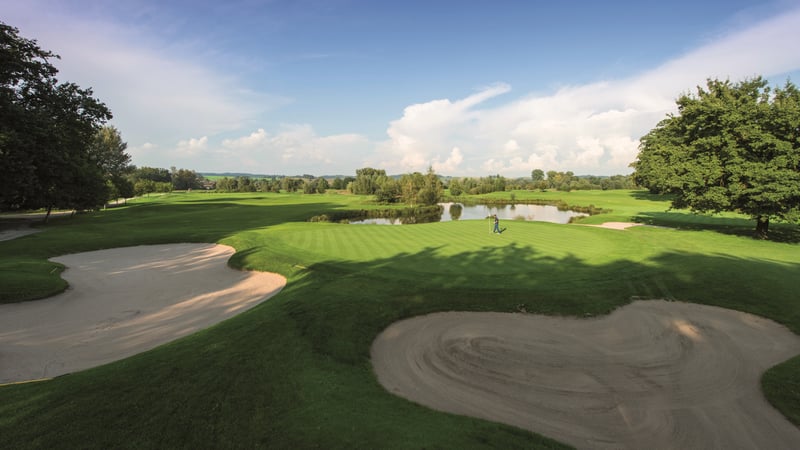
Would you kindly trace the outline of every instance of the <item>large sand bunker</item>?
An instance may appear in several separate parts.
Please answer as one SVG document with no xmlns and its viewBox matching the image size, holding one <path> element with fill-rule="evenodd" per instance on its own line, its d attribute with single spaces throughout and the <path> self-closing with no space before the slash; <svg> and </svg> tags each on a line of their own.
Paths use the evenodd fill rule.
<svg viewBox="0 0 800 450">
<path fill-rule="evenodd" d="M 227 267 L 227 261 L 234 252 L 232 247 L 212 244 L 169 244 L 112 249 L 63 256 L 52 259 L 68 267 L 63 276 L 71 285 L 67 291 L 53 298 L 24 303 L 0 305 L 0 383 L 4 383 L 50 377 L 85 369 L 128 357 L 207 327 L 252 307 L 280 291 L 287 281 L 278 274 L 239 271 Z"/>
<path fill-rule="evenodd" d="M 800 353 L 800 338 L 784 327 L 757 316 L 715 307 L 664 301 L 637 301 L 602 318 L 580 319 L 504 313 L 436 313 L 391 324 L 374 342 L 371 351 L 374 368 L 380 382 L 391 392 L 434 409 L 501 422 L 524 428 L 581 448 L 756 448 L 787 449 L 800 447 L 800 431 L 767 403 L 760 389 L 759 378 L 766 369 Z"/>
</svg>

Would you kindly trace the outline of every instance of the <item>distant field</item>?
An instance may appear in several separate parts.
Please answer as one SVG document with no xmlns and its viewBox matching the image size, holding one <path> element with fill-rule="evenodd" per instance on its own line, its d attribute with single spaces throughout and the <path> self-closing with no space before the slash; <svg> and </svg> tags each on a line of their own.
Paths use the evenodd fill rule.
<svg viewBox="0 0 800 450">
<path fill-rule="evenodd" d="M 398 226 L 309 223 L 309 217 L 336 210 L 377 208 L 367 197 L 348 195 L 174 193 L 129 201 L 127 206 L 55 221 L 39 233 L 0 243 L 0 303 L 37 298 L 65 289 L 59 265 L 46 260 L 57 255 L 112 247 L 175 242 L 219 242 L 238 249 L 229 264 L 240 269 L 279 272 L 289 279 L 282 293 L 250 311 L 204 331 L 126 360 L 41 383 L 0 387 L 0 434 L 6 448 L 214 447 L 345 448 L 557 448 L 558 443 L 509 426 L 436 412 L 390 395 L 376 382 L 369 360 L 369 346 L 377 334 L 396 320 L 436 311 L 516 311 L 584 317 L 605 314 L 635 298 L 661 298 L 721 306 L 765 316 L 800 334 L 800 234 L 797 225 L 773 225 L 776 241 L 751 240 L 753 222 L 737 215 L 699 216 L 682 211 L 668 211 L 668 200 L 639 191 L 516 192 L 514 198 L 562 201 L 569 205 L 602 207 L 612 212 L 580 220 L 580 224 L 627 221 L 656 225 L 619 231 L 587 226 L 509 221 L 503 235 L 491 235 L 487 222 L 477 220 Z M 770 401 L 800 426 L 799 356 L 769 371 L 763 385 Z M 510 193 L 496 193 L 486 197 L 509 198 Z"/>
</svg>

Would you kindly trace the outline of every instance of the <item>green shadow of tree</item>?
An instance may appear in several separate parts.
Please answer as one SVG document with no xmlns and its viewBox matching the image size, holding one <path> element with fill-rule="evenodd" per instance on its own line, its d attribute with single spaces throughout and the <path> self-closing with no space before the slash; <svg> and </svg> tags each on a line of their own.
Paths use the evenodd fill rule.
<svg viewBox="0 0 800 450">
<path fill-rule="evenodd" d="M 665 252 L 643 263 L 623 259 L 603 265 L 588 265 L 575 254 L 559 258 L 540 254 L 536 249 L 511 244 L 504 247 L 490 247 L 452 256 L 441 256 L 435 247 L 416 253 L 407 253 L 365 263 L 334 261 L 321 262 L 304 269 L 295 294 L 303 301 L 291 302 L 291 314 L 317 349 L 333 345 L 338 349 L 322 352 L 350 362 L 365 358 L 370 340 L 381 330 L 396 320 L 428 313 L 448 310 L 525 312 L 583 317 L 602 315 L 635 299 L 660 299 L 686 301 L 729 308 L 760 315 L 786 325 L 796 333 L 800 333 L 800 304 L 792 300 L 800 288 L 800 266 L 755 259 L 689 253 Z M 368 333 L 349 335 L 340 339 L 330 339 L 343 330 L 360 330 L 365 327 L 372 329 Z M 525 266 L 527 270 L 504 273 L 502 269 L 506 261 L 514 261 L 514 267 Z"/>
<path fill-rule="evenodd" d="M 723 234 L 751 238 L 755 238 L 755 220 L 743 218 L 735 218 L 694 214 L 686 212 L 670 211 L 664 212 L 644 212 L 637 214 L 637 221 L 651 225 L 667 227 L 693 231 L 706 230 L 717 232 Z M 769 235 L 769 240 L 776 242 L 795 243 L 800 243 L 800 226 L 795 224 L 775 222 L 770 224 Z"/>
</svg>

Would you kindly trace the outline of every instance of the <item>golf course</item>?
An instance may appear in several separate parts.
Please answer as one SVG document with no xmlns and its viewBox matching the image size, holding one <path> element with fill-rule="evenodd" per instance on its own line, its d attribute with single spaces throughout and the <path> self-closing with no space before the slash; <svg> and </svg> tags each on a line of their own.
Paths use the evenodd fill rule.
<svg viewBox="0 0 800 450">
<path fill-rule="evenodd" d="M 731 430 L 753 439 L 738 445 L 775 444 L 770 448 L 790 448 L 800 440 L 800 230 L 796 224 L 772 223 L 769 240 L 753 239 L 754 221 L 733 213 L 710 216 L 669 209 L 670 199 L 636 190 L 513 192 L 516 202 L 541 201 L 606 211 L 568 224 L 515 220 L 502 221 L 503 234 L 492 234 L 490 220 L 465 220 L 397 226 L 310 222 L 310 218 L 340 211 L 384 208 L 369 197 L 330 191 L 326 194 L 177 192 L 131 199 L 124 205 L 90 213 L 54 217 L 35 232 L 0 242 L 0 307 L 42 303 L 79 289 L 64 278 L 73 268 L 67 255 L 98 255 L 100 251 L 160 249 L 175 244 L 202 244 L 181 251 L 218 252 L 216 244 L 232 250 L 220 257 L 237 272 L 270 274 L 269 288 L 254 293 L 246 307 L 228 307 L 222 320 L 172 337 L 154 348 L 101 365 L 31 382 L 13 382 L 0 386 L 0 440 L 3 448 L 512 448 L 626 447 L 649 444 L 654 448 L 687 445 L 720 447 Z M 525 399 L 524 411 L 543 410 L 521 421 L 508 404 L 471 403 L 475 391 L 488 392 L 497 384 L 523 389 L 504 391 L 507 399 L 529 390 L 543 395 Z M 387 379 L 402 370 L 400 362 L 418 367 L 420 381 L 439 375 L 459 404 L 451 408 L 420 384 Z M 462 345 L 439 363 L 415 345 L 438 341 Z M 125 288 L 133 297 L 154 298 L 161 285 L 147 277 Z M 629 390 L 602 378 L 614 370 L 640 384 Z M 585 395 L 571 408 L 556 409 L 559 391 Z M 0 330 L 0 366 L 15 365 L 14 356 L 2 353 L 3 345 L 14 337 Z M 608 424 L 608 437 L 586 425 L 595 414 Z M 509 192 L 494 192 L 472 200 L 499 201 L 512 199 Z M 590 397 L 591 385 L 612 389 L 615 396 Z M 747 427 L 737 423 L 739 410 L 760 419 Z M 649 357 L 621 363 L 633 347 Z M 165 281 L 191 288 L 197 281 L 181 281 L 170 272 Z M 589 436 L 571 439 L 562 431 L 572 427 Z M 627 424 L 632 440 L 612 441 Z M 706 378 L 683 385 L 684 372 Z M 685 363 L 654 373 L 667 360 Z M 635 223 L 641 226 L 601 227 L 605 223 Z M 624 422 L 608 415 L 609 408 L 621 411 Z M 674 430 L 694 430 L 683 442 Z M 472 371 L 485 380 L 470 386 Z M 180 271 L 181 262 L 162 269 Z M 569 344 L 581 351 L 566 355 Z M 561 352 L 562 359 L 544 359 Z"/>
</svg>

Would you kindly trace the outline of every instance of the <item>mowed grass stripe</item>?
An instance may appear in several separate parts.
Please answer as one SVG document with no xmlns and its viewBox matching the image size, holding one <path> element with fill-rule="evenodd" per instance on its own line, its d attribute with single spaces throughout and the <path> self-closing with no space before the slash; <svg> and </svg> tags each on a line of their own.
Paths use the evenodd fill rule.
<svg viewBox="0 0 800 450">
<path fill-rule="evenodd" d="M 385 232 L 392 227 L 377 225 L 345 225 L 332 230 L 333 234 L 332 238 L 337 240 L 341 258 L 349 261 L 366 262 L 384 258 L 394 253 L 399 252 L 396 242 L 390 242 L 391 235 Z"/>
<path fill-rule="evenodd" d="M 352 239 L 349 243 L 353 251 L 357 261 L 371 261 L 385 257 L 388 255 L 383 255 L 380 247 L 377 243 L 380 241 L 380 237 L 376 236 L 376 226 L 370 225 L 358 225 L 357 230 L 356 237 Z"/>
<path fill-rule="evenodd" d="M 553 258 L 576 257 L 589 264 L 603 264 L 614 258 L 626 257 L 613 249 L 618 242 L 624 242 L 623 231 L 573 226 L 525 222 L 515 223 L 513 228 L 500 235 L 493 234 L 479 221 L 457 221 L 451 222 L 395 226 L 385 225 L 356 225 L 334 226 L 322 224 L 314 224 L 288 234 L 285 239 L 299 250 L 317 254 L 324 259 L 359 262 L 375 261 L 398 255 L 411 255 L 426 251 L 445 257 L 470 254 L 477 251 L 497 251 L 509 246 L 524 253 L 525 259 L 504 261 L 504 272 L 524 272 L 530 270 L 527 266 L 530 258 Z M 402 269 L 411 271 L 415 268 L 408 267 Z M 434 268 L 428 270 L 438 271 Z"/>
</svg>

